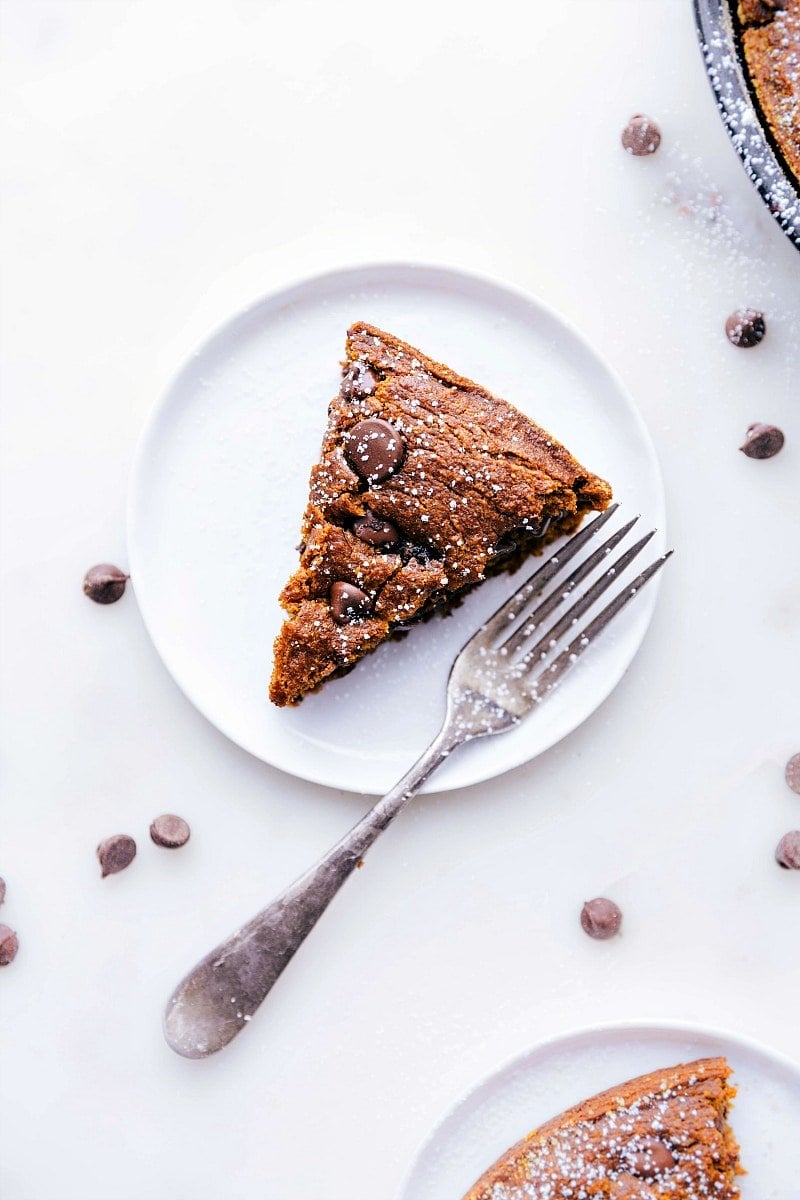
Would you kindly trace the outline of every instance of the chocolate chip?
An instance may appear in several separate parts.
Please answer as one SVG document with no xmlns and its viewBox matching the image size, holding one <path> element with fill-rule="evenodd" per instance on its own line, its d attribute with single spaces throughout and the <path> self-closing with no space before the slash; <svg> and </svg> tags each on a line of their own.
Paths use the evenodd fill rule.
<svg viewBox="0 0 800 1200">
<path fill-rule="evenodd" d="M 785 440 L 783 432 L 779 428 L 768 424 L 756 423 L 748 426 L 745 442 L 740 448 L 746 456 L 756 459 L 765 459 L 770 458 L 777 454 L 783 446 Z"/>
<path fill-rule="evenodd" d="M 18 949 L 18 938 L 16 933 L 8 926 L 4 924 L 0 924 L 0 966 L 4 966 L 10 964 L 16 956 Z"/>
<path fill-rule="evenodd" d="M 495 557 L 504 557 L 516 551 L 518 547 L 516 542 L 513 538 L 512 533 L 501 535 L 493 549 L 489 548 Z"/>
<path fill-rule="evenodd" d="M 787 833 L 781 838 L 775 852 L 776 861 L 783 868 L 800 870 L 800 830 L 794 830 Z"/>
<path fill-rule="evenodd" d="M 547 517 L 539 520 L 532 528 L 536 537 L 543 537 L 548 530 L 554 517 Z"/>
<path fill-rule="evenodd" d="M 742 23 L 767 24 L 775 17 L 776 13 L 785 9 L 787 4 L 787 0 L 741 0 L 740 7 L 740 12 Z"/>
<path fill-rule="evenodd" d="M 360 360 L 356 360 L 347 364 L 344 370 L 339 394 L 346 400 L 353 401 L 371 396 L 377 388 L 378 379 L 366 363 Z"/>
<path fill-rule="evenodd" d="M 149 832 L 152 840 L 156 845 L 167 848 L 178 848 L 186 844 L 190 837 L 190 827 L 185 820 L 173 814 L 162 814 L 151 823 Z"/>
<path fill-rule="evenodd" d="M 752 348 L 762 341 L 766 332 L 766 326 L 763 312 L 749 308 L 739 308 L 729 315 L 724 326 L 729 341 L 735 346 L 742 348 Z"/>
<path fill-rule="evenodd" d="M 513 529 L 501 535 L 498 539 L 494 548 L 494 553 L 499 556 L 505 556 L 517 551 L 524 535 L 524 531 L 517 529 Z"/>
<path fill-rule="evenodd" d="M 6 889 L 6 885 L 4 879 L 0 878 L 0 904 L 1 906 L 5 899 Z"/>
<path fill-rule="evenodd" d="M 796 793 L 800 794 L 800 753 L 796 754 L 787 762 L 785 770 L 785 778 L 790 789 Z"/>
<path fill-rule="evenodd" d="M 629 153 L 635 156 L 645 156 L 654 153 L 659 147 L 661 140 L 661 133 L 657 124 L 650 118 L 643 114 L 634 114 L 622 132 L 621 139 L 624 149 Z"/>
<path fill-rule="evenodd" d="M 412 559 L 417 561 L 418 565 L 425 566 L 429 564 L 434 557 L 433 553 L 425 546 L 410 543 L 406 543 L 401 548 L 399 552 L 402 563 L 407 566 Z"/>
<path fill-rule="evenodd" d="M 344 435 L 345 445 L 345 454 L 349 462 L 362 478 L 371 484 L 383 481 L 393 474 L 402 463 L 405 452 L 405 445 L 401 435 L 390 423 L 380 418 L 367 418 L 357 424 Z"/>
<path fill-rule="evenodd" d="M 392 522 L 382 519 L 368 509 L 364 515 L 356 520 L 353 525 L 353 533 L 362 541 L 374 547 L 380 547 L 388 549 L 399 541 L 400 535 L 396 526 Z"/>
<path fill-rule="evenodd" d="M 583 906 L 580 918 L 582 928 L 592 938 L 603 940 L 612 937 L 619 931 L 622 920 L 622 912 L 614 902 L 606 898 L 599 897 L 586 902 Z"/>
<path fill-rule="evenodd" d="M 83 581 L 83 591 L 94 602 L 105 605 L 118 601 L 124 593 L 126 584 L 129 576 L 112 564 L 98 564 L 90 569 L 86 574 Z"/>
<path fill-rule="evenodd" d="M 526 524 L 512 529 L 501 535 L 497 545 L 497 553 L 503 555 L 510 553 L 517 549 L 522 539 L 540 538 L 545 535 L 554 517 L 545 517 L 537 520 L 531 520 Z"/>
<path fill-rule="evenodd" d="M 346 624 L 369 614 L 373 605 L 369 596 L 363 591 L 350 583 L 342 582 L 335 582 L 332 586 L 330 592 L 330 603 L 333 619 L 340 624 Z"/>
<path fill-rule="evenodd" d="M 101 866 L 101 874 L 103 878 L 111 874 L 118 873 L 130 865 L 136 854 L 136 844 L 133 838 L 128 835 L 118 834 L 107 838 L 98 845 L 96 853 Z"/>
<path fill-rule="evenodd" d="M 644 1138 L 639 1140 L 636 1150 L 626 1150 L 626 1160 L 630 1170 L 643 1177 L 652 1177 L 667 1171 L 675 1165 L 675 1157 L 671 1150 L 661 1141 L 655 1138 Z"/>
</svg>

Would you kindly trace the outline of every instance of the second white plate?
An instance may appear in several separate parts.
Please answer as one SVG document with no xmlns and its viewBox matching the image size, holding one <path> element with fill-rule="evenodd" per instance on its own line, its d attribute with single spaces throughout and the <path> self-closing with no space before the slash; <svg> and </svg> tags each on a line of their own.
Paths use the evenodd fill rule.
<svg viewBox="0 0 800 1200">
<path fill-rule="evenodd" d="M 742 1200 L 797 1200 L 797 1133 L 800 1128 L 800 1067 L 766 1048 L 736 1035 L 686 1024 L 642 1023 L 598 1027 L 565 1035 L 537 1047 L 500 1069 L 477 1087 L 446 1116 L 423 1147 L 396 1200 L 458 1200 L 505 1151 L 532 1130 L 560 1112 L 601 1091 L 645 1073 L 703 1057 L 726 1056 L 734 1071 L 733 1082 L 739 1090 L 730 1117 L 741 1147 L 742 1162 L 748 1173 L 741 1181 Z"/>
<path fill-rule="evenodd" d="M 277 710 L 266 701 L 272 642 L 282 619 L 276 596 L 294 567 L 309 470 L 318 453 L 329 399 L 337 390 L 346 329 L 356 319 L 382 326 L 506 398 L 547 428 L 592 470 L 610 480 L 626 515 L 638 512 L 660 531 L 651 543 L 652 558 L 663 550 L 664 494 L 653 446 L 637 411 L 614 374 L 567 324 L 540 303 L 508 285 L 444 268 L 394 264 L 341 270 L 289 287 L 256 303 L 216 332 L 184 366 L 156 408 L 144 433 L 132 475 L 129 503 L 129 557 L 132 580 L 146 625 L 161 656 L 181 688 L 209 720 L 245 749 L 292 774 L 331 786 L 372 793 L 387 791 L 434 735 L 441 720 L 448 669 L 460 645 L 512 587 L 507 577 L 488 581 L 448 619 L 426 622 L 401 641 L 383 646 L 346 677 L 328 684 L 294 710 Z M 606 697 L 624 673 L 643 638 L 655 602 L 657 585 L 650 585 L 568 677 L 552 698 L 515 731 L 466 746 L 430 779 L 430 791 L 454 788 L 492 777 L 537 755 L 578 726 Z"/>
</svg>

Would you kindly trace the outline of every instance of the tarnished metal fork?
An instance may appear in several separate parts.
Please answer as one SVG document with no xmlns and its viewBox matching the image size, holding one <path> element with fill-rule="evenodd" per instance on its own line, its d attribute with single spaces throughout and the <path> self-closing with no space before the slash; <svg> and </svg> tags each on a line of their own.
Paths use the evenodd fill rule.
<svg viewBox="0 0 800 1200">
<path fill-rule="evenodd" d="M 319 861 L 254 918 L 205 957 L 175 989 L 164 1014 L 166 1040 L 177 1053 L 190 1058 L 203 1058 L 226 1046 L 247 1023 L 341 887 L 382 831 L 392 822 L 435 769 L 459 746 L 473 739 L 510 729 L 548 696 L 582 654 L 665 563 L 671 551 L 656 559 L 634 579 L 620 587 L 613 599 L 578 631 L 578 622 L 643 549 L 653 530 L 612 561 L 609 556 L 639 518 L 629 521 L 584 557 L 580 556 L 616 511 L 615 504 L 562 544 L 472 636 L 455 659 L 448 679 L 446 716 L 439 734 L 402 779 Z M 584 580 L 603 565 L 600 576 L 551 624 L 546 624 Z M 526 617 L 527 610 L 573 559 L 579 561 L 569 575 L 552 589 Z"/>
</svg>

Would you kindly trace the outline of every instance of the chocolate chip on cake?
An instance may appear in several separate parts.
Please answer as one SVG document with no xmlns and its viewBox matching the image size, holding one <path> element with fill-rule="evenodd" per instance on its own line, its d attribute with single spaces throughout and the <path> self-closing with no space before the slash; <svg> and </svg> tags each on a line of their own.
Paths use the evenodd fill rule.
<svg viewBox="0 0 800 1200">
<path fill-rule="evenodd" d="M 0 924 L 0 966 L 4 966 L 10 964 L 16 956 L 18 949 L 18 938 L 16 933 L 8 926 L 4 924 Z"/>
<path fill-rule="evenodd" d="M 362 541 L 376 548 L 388 549 L 394 546 L 400 539 L 399 531 L 393 523 L 377 516 L 371 510 L 367 509 L 364 515 L 356 520 L 353 525 L 353 533 Z"/>
<path fill-rule="evenodd" d="M 103 878 L 111 874 L 118 873 L 130 865 L 136 854 L 136 844 L 133 838 L 128 835 L 118 834 L 107 838 L 98 845 L 96 853 L 101 866 L 101 874 Z"/>
<path fill-rule="evenodd" d="M 350 583 L 342 582 L 335 582 L 332 586 L 330 592 L 330 605 L 333 618 L 338 624 L 345 624 L 368 615 L 372 607 L 372 603 L 369 596 L 363 591 Z"/>
<path fill-rule="evenodd" d="M 800 830 L 794 830 L 787 833 L 781 838 L 775 852 L 776 861 L 783 868 L 800 870 Z"/>
<path fill-rule="evenodd" d="M 430 549 L 426 546 L 409 543 L 405 543 L 399 551 L 401 560 L 405 566 L 414 559 L 421 566 L 427 566 L 432 560 L 434 556 Z"/>
<path fill-rule="evenodd" d="M 650 118 L 643 114 L 634 114 L 622 132 L 621 141 L 624 148 L 627 152 L 635 156 L 646 156 L 655 152 L 659 147 L 661 140 L 661 133 L 657 124 Z"/>
<path fill-rule="evenodd" d="M 790 789 L 796 793 L 800 794 L 800 752 L 791 757 L 785 766 L 785 778 Z"/>
<path fill-rule="evenodd" d="M 755 423 L 748 427 L 745 441 L 740 449 L 746 456 L 756 459 L 767 459 L 773 457 L 782 449 L 785 440 L 783 432 L 774 425 L 759 423 Z"/>
<path fill-rule="evenodd" d="M 635 1149 L 631 1149 L 626 1152 L 626 1159 L 629 1169 L 639 1176 L 646 1178 L 662 1174 L 675 1165 L 675 1156 L 665 1143 L 656 1138 L 641 1138 Z"/>
<path fill-rule="evenodd" d="M 787 0 L 740 0 L 739 11 L 742 24 L 754 24 L 759 25 L 766 24 L 773 20 L 777 12 L 784 10 L 787 5 Z"/>
<path fill-rule="evenodd" d="M 373 395 L 377 387 L 378 379 L 371 369 L 362 360 L 356 360 L 348 363 L 344 370 L 340 390 L 341 397 L 349 401 L 355 401 Z"/>
<path fill-rule="evenodd" d="M 582 928 L 590 937 L 600 940 L 604 940 L 612 937 L 618 933 L 622 922 L 622 912 L 614 902 L 606 898 L 598 897 L 584 903 L 580 918 Z"/>
<path fill-rule="evenodd" d="M 312 467 L 301 535 L 309 546 L 280 594 L 287 617 L 275 641 L 270 700 L 280 707 L 290 705 L 355 664 L 414 620 L 457 606 L 464 592 L 482 583 L 488 573 L 514 565 L 537 548 L 530 534 L 504 564 L 491 550 L 505 529 L 535 520 L 546 509 L 562 509 L 568 514 L 550 533 L 573 533 L 584 514 L 609 507 L 611 487 L 571 457 L 567 449 L 514 407 L 404 341 L 360 321 L 347 330 L 346 360 L 366 362 L 379 380 L 374 397 L 351 405 L 337 393 L 324 433 L 320 455 Z M 333 583 L 346 581 L 368 593 L 373 602 L 369 618 L 353 626 L 336 624 L 331 609 Z M 399 538 L 389 554 L 360 537 L 374 540 L 375 522 L 354 528 L 368 507 L 376 517 L 397 527 Z M 347 604 L 338 619 L 348 621 L 355 615 Z M 384 526 L 377 536 L 394 536 Z"/>
<path fill-rule="evenodd" d="M 129 576 L 114 565 L 104 563 L 92 567 L 86 574 L 83 581 L 83 590 L 86 596 L 97 603 L 105 605 L 111 604 L 119 600 L 123 594 Z"/>
<path fill-rule="evenodd" d="M 763 312 L 745 307 L 737 309 L 727 317 L 725 328 L 728 339 L 734 346 L 742 348 L 752 348 L 762 341 L 766 332 L 766 326 Z"/>
<path fill-rule="evenodd" d="M 188 842 L 191 832 L 188 823 L 183 819 L 173 814 L 162 814 L 151 823 L 149 832 L 152 840 L 156 845 L 167 848 L 180 848 Z"/>
<path fill-rule="evenodd" d="M 359 475 L 370 484 L 381 482 L 390 477 L 402 463 L 405 453 L 405 444 L 399 431 L 387 421 L 380 418 L 367 418 L 357 424 L 344 435 L 346 458 Z"/>
</svg>

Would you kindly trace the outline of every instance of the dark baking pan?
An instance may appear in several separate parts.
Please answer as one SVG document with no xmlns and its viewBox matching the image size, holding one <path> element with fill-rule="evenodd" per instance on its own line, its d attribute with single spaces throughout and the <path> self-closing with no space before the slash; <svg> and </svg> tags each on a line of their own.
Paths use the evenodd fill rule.
<svg viewBox="0 0 800 1200">
<path fill-rule="evenodd" d="M 732 142 L 748 174 L 775 218 L 796 247 L 800 250 L 800 183 L 789 168 L 773 136 L 749 78 L 742 49 L 741 30 L 735 11 L 735 0 L 694 0 L 697 29 L 707 73 L 721 115 Z"/>
</svg>

